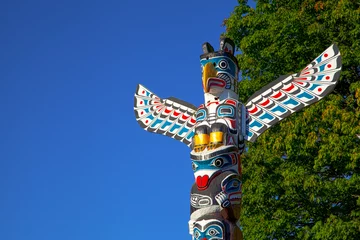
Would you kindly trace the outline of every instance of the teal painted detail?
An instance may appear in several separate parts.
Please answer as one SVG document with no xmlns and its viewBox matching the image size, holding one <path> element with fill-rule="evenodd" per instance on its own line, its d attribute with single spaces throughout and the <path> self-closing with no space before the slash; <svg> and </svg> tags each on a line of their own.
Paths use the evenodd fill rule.
<svg viewBox="0 0 360 240">
<path fill-rule="evenodd" d="M 229 193 L 233 193 L 241 191 L 241 181 L 238 179 L 231 179 L 225 186 L 226 192 Z"/>
<path fill-rule="evenodd" d="M 214 64 L 215 62 L 215 69 L 219 72 L 224 72 L 229 74 L 234 78 L 236 78 L 236 72 L 237 68 L 235 63 L 229 58 L 224 56 L 217 56 L 207 59 L 201 59 L 200 62 L 203 68 L 209 62 Z M 226 69 L 221 69 L 219 66 L 219 64 L 221 60 L 223 60 L 227 61 L 228 65 L 228 68 Z"/>
<path fill-rule="evenodd" d="M 320 75 L 318 76 L 316 81 L 321 81 L 323 79 L 324 75 Z"/>
<path fill-rule="evenodd" d="M 182 126 L 178 124 L 174 124 L 170 130 L 170 132 L 173 132 L 181 127 Z"/>
<path fill-rule="evenodd" d="M 302 93 L 297 95 L 296 97 L 301 98 L 299 99 L 303 98 L 306 98 L 310 100 L 314 98 L 314 97 L 306 92 L 304 92 Z"/>
<path fill-rule="evenodd" d="M 316 59 L 317 63 L 321 62 L 322 58 L 322 56 L 320 56 Z"/>
<path fill-rule="evenodd" d="M 167 121 L 162 125 L 161 129 L 163 130 L 167 127 L 173 123 L 171 122 Z"/>
<path fill-rule="evenodd" d="M 298 104 L 300 103 L 295 100 L 291 98 L 284 102 L 285 105 L 296 105 L 294 106 L 300 105 Z"/>
<path fill-rule="evenodd" d="M 312 84 L 312 85 L 309 89 L 312 91 L 316 89 L 316 87 L 321 86 L 317 84 Z"/>
<path fill-rule="evenodd" d="M 162 120 L 158 118 L 158 119 L 155 120 L 151 125 L 152 128 L 155 128 L 157 124 L 160 124 L 164 121 Z"/>
<path fill-rule="evenodd" d="M 190 130 L 184 126 L 183 127 L 179 132 L 178 134 L 179 136 L 183 135 L 183 134 L 188 132 Z"/>
<path fill-rule="evenodd" d="M 247 135 L 249 138 L 253 136 L 253 133 L 249 131 L 247 131 Z"/>
<path fill-rule="evenodd" d="M 194 131 L 193 131 L 185 138 L 190 141 L 194 135 Z"/>
<path fill-rule="evenodd" d="M 224 239 L 223 236 L 224 238 L 223 228 L 220 226 L 216 224 L 213 224 L 206 228 L 204 232 L 200 231 L 201 230 L 196 227 L 194 228 L 193 239 L 194 240 L 213 239 Z"/>
<path fill-rule="evenodd" d="M 196 114 L 196 120 L 197 122 L 202 121 L 206 118 L 206 110 L 204 109 L 199 109 Z"/>
<path fill-rule="evenodd" d="M 275 117 L 270 114 L 266 112 L 264 114 L 260 116 L 260 119 L 263 120 L 267 119 L 271 121 L 271 120 L 275 119 L 273 118 Z"/>
<path fill-rule="evenodd" d="M 222 117 L 232 117 L 233 119 L 234 115 L 234 107 L 226 105 L 221 105 L 223 106 L 219 106 L 217 110 L 217 116 Z M 228 113 L 220 110 L 230 110 L 230 112 Z"/>
<path fill-rule="evenodd" d="M 221 170 L 225 168 L 233 165 L 232 160 L 229 154 L 223 154 L 209 159 L 207 160 L 192 160 L 192 162 L 195 166 L 194 171 L 194 173 L 201 170 Z"/>
<path fill-rule="evenodd" d="M 256 121 L 252 121 L 254 122 L 249 125 L 251 128 L 257 127 L 260 128 L 264 125 L 259 122 L 255 120 Z"/>
<path fill-rule="evenodd" d="M 287 110 L 282 107 L 278 105 L 272 109 L 271 108 L 271 112 L 281 111 L 279 112 L 284 113 L 287 112 L 285 111 Z"/>
<path fill-rule="evenodd" d="M 324 71 L 324 69 L 326 65 L 327 64 L 324 64 L 319 67 L 320 71 L 320 72 Z"/>
</svg>

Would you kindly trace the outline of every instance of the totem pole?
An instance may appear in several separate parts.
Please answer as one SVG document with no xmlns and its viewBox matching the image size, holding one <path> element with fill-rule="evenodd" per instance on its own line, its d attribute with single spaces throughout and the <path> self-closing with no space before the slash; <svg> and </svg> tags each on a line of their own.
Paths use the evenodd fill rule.
<svg viewBox="0 0 360 240">
<path fill-rule="evenodd" d="M 195 182 L 191 188 L 189 232 L 194 240 L 239 240 L 243 239 L 239 221 L 241 208 L 242 189 L 241 178 L 241 160 L 240 156 L 244 149 L 246 141 L 254 142 L 264 131 L 291 114 L 323 98 L 333 90 L 339 77 L 341 68 L 341 60 L 340 53 L 336 45 L 331 46 L 299 73 L 286 76 L 282 76 L 253 94 L 245 105 L 238 101 L 238 67 L 237 60 L 234 55 L 235 47 L 233 41 L 228 38 L 220 38 L 220 48 L 217 52 L 208 42 L 203 44 L 203 54 L 199 57 L 202 68 L 202 79 L 205 102 L 197 108 L 181 100 L 172 97 L 162 100 L 140 84 L 137 88 L 134 105 L 136 119 L 141 127 L 148 131 L 169 136 L 182 142 L 192 148 L 190 155 L 195 178 Z"/>
</svg>

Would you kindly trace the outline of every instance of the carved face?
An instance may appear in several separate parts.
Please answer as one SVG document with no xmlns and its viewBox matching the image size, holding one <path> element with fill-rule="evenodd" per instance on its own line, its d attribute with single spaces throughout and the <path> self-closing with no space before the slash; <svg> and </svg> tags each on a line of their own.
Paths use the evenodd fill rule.
<svg viewBox="0 0 360 240">
<path fill-rule="evenodd" d="M 203 190 L 207 189 L 212 179 L 223 171 L 226 170 L 232 170 L 237 171 L 238 167 L 237 153 L 228 153 L 226 154 L 218 155 L 218 156 L 211 158 L 207 160 L 192 160 L 192 168 L 194 172 L 195 181 L 199 190 Z"/>
<path fill-rule="evenodd" d="M 226 56 L 219 55 L 217 56 L 208 57 L 201 59 L 201 63 L 203 75 L 203 82 L 204 92 L 207 93 L 207 92 L 217 96 L 221 94 L 225 89 L 236 91 L 235 83 L 237 80 L 238 69 L 236 63 L 230 58 Z"/>
<path fill-rule="evenodd" d="M 223 190 L 224 193 L 227 194 L 232 204 L 239 204 L 241 203 L 242 191 L 242 184 L 240 178 L 241 177 L 237 174 L 232 174 L 227 177 L 222 181 L 221 186 Z"/>
<path fill-rule="evenodd" d="M 222 222 L 218 220 L 212 219 L 210 220 L 204 220 L 196 222 L 195 223 L 194 225 L 193 240 L 223 240 L 225 236 L 225 228 Z"/>
</svg>

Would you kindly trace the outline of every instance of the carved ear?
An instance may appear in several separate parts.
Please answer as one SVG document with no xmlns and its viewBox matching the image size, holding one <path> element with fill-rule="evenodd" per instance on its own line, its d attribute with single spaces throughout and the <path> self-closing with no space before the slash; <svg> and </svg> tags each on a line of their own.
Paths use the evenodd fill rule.
<svg viewBox="0 0 360 240">
<path fill-rule="evenodd" d="M 220 50 L 225 51 L 223 52 L 227 52 L 231 54 L 234 54 L 235 46 L 234 42 L 229 38 L 223 37 L 221 37 L 220 40 Z"/>
<path fill-rule="evenodd" d="M 203 52 L 206 54 L 209 53 L 214 52 L 214 48 L 212 47 L 210 43 L 206 42 L 202 45 Z"/>
</svg>

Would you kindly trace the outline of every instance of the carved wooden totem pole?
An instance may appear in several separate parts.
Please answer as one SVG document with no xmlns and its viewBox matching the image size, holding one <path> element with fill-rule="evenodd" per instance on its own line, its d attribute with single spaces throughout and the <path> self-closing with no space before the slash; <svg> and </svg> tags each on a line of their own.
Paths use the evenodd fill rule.
<svg viewBox="0 0 360 240">
<path fill-rule="evenodd" d="M 202 79 L 205 102 L 197 108 L 181 100 L 171 97 L 167 99 L 161 99 L 141 85 L 138 85 L 135 96 L 134 107 L 136 118 L 141 127 L 148 131 L 165 135 L 177 139 L 192 148 L 190 155 L 196 183 L 191 187 L 189 232 L 194 240 L 243 240 L 239 222 L 242 192 L 241 183 L 241 161 L 240 154 L 244 151 L 245 141 L 254 142 L 264 131 L 291 114 L 321 99 L 333 90 L 340 74 L 341 66 L 340 52 L 335 44 L 331 46 L 299 73 L 281 77 L 256 92 L 245 105 L 238 101 L 237 87 L 239 70 L 237 60 L 234 56 L 235 47 L 233 42 L 227 38 L 220 38 L 220 48 L 217 52 L 208 42 L 203 44 L 203 53 L 200 57 L 200 62 L 202 66 Z"/>
</svg>

